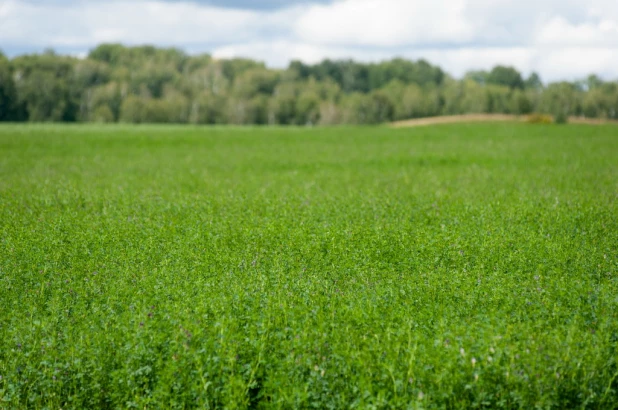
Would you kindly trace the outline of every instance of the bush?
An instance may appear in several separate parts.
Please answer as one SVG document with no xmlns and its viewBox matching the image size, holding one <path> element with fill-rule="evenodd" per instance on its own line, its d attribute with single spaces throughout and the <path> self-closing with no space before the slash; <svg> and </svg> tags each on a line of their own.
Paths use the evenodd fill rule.
<svg viewBox="0 0 618 410">
<path fill-rule="evenodd" d="M 566 114 L 561 112 L 554 115 L 554 123 L 559 124 L 566 124 L 568 121 L 568 117 Z"/>
<path fill-rule="evenodd" d="M 99 123 L 107 123 L 114 122 L 114 117 L 113 113 L 110 108 L 106 105 L 102 105 L 95 109 L 94 113 L 92 115 L 91 121 Z"/>
<path fill-rule="evenodd" d="M 527 121 L 528 123 L 537 124 L 550 124 L 554 122 L 553 118 L 549 115 L 535 113 L 528 116 Z"/>
</svg>

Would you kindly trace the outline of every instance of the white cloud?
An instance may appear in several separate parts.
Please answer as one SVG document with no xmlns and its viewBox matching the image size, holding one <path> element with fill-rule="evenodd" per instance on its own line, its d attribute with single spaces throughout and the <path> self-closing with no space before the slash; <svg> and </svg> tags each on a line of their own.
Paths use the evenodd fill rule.
<svg viewBox="0 0 618 410">
<path fill-rule="evenodd" d="M 618 46 L 618 21 L 614 21 L 607 19 L 600 19 L 596 22 L 587 22 L 578 24 L 574 24 L 561 17 L 555 17 L 550 20 L 539 30 L 537 38 L 535 39 L 537 44 L 562 47 L 585 46 L 591 46 L 595 47 L 606 46 Z"/>
<path fill-rule="evenodd" d="M 271 12 L 219 8 L 187 2 L 143 1 L 80 2 L 71 5 L 53 4 L 35 5 L 14 0 L 7 0 L 0 10 L 0 44 L 12 42 L 19 44 L 62 47 L 89 46 L 102 42 L 119 41 L 130 44 L 143 43 L 166 44 L 217 43 L 224 41 L 239 41 L 252 39 L 257 35 L 269 32 L 273 26 L 283 30 L 296 12 L 295 9 Z"/>
<path fill-rule="evenodd" d="M 423 0 L 342 0 L 329 5 L 317 5 L 310 7 L 299 19 L 294 32 L 303 40 L 325 45 L 386 46 L 434 46 L 442 44 L 455 45 L 527 45 L 536 43 L 568 46 L 583 45 L 599 46 L 603 44 L 616 45 L 618 25 L 618 3 L 613 0 L 590 0 L 586 2 L 570 0 L 434 0 L 430 2 Z"/>
<path fill-rule="evenodd" d="M 395 46 L 441 42 L 456 43 L 464 43 L 473 39 L 474 27 L 464 18 L 465 0 L 435 1 L 409 0 L 344 0 L 328 5 L 317 5 L 310 8 L 298 20 L 295 32 L 301 39 L 322 44 L 344 44 L 348 45 Z"/>
<path fill-rule="evenodd" d="M 215 48 L 212 53 L 215 58 L 228 58 L 240 56 L 247 57 L 257 60 L 266 61 L 270 66 L 277 67 L 285 67 L 292 60 L 299 60 L 309 63 L 316 63 L 327 57 L 332 57 L 341 58 L 346 57 L 345 50 L 332 48 L 326 48 L 311 44 L 299 42 L 294 42 L 283 40 L 278 40 L 274 41 L 260 41 L 227 45 Z"/>
<path fill-rule="evenodd" d="M 535 70 L 548 80 L 577 78 L 595 72 L 609 78 L 618 78 L 618 2 L 614 0 L 435 0 L 337 0 L 329 5 L 307 4 L 276 10 L 252 10 L 230 9 L 189 2 L 169 2 L 162 0 L 117 0 L 102 2 L 84 0 L 70 3 L 0 0 L 0 47 L 39 49 L 49 46 L 74 52 L 86 50 L 101 42 L 146 43 L 180 47 L 195 51 L 212 51 L 216 57 L 245 56 L 265 61 L 272 66 L 283 67 L 293 58 L 313 63 L 325 58 L 353 58 L 365 61 L 377 61 L 399 56 L 416 59 L 425 58 L 457 76 L 472 68 L 489 68 L 496 64 L 511 64 L 526 73 Z"/>
<path fill-rule="evenodd" d="M 568 47 L 542 51 L 542 55 L 538 60 L 535 68 L 544 75 L 547 79 L 571 79 L 584 76 L 593 73 L 597 74 L 604 78 L 615 80 L 618 79 L 618 51 L 616 48 L 604 47 L 597 48 L 585 47 Z"/>
</svg>

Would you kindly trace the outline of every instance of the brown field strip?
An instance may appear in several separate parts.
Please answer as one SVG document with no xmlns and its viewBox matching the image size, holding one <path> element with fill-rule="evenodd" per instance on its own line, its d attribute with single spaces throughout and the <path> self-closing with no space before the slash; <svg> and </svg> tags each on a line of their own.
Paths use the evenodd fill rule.
<svg viewBox="0 0 618 410">
<path fill-rule="evenodd" d="M 396 127 L 410 127 L 457 123 L 492 122 L 527 122 L 529 117 L 524 115 L 522 116 L 503 114 L 467 114 L 463 115 L 441 116 L 421 118 L 392 122 L 389 126 Z M 568 123 L 577 124 L 588 124 L 592 125 L 611 124 L 618 124 L 616 120 L 597 119 L 581 117 L 569 117 Z"/>
</svg>

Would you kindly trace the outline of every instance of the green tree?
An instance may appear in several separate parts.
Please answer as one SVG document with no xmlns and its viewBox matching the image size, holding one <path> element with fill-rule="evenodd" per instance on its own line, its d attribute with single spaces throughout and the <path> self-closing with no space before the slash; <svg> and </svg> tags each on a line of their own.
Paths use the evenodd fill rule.
<svg viewBox="0 0 618 410">
<path fill-rule="evenodd" d="M 488 84 L 489 73 L 487 71 L 481 70 L 474 70 L 466 73 L 464 77 L 464 81 L 467 80 L 473 81 L 477 83 L 477 84 L 484 85 Z"/>
<path fill-rule="evenodd" d="M 393 120 L 400 120 L 436 115 L 439 110 L 437 102 L 435 90 L 431 89 L 424 89 L 419 85 L 415 83 L 405 84 L 398 80 L 394 80 L 381 90 L 387 94 L 394 107 Z"/>
<path fill-rule="evenodd" d="M 513 89 L 524 89 L 524 82 L 521 73 L 514 68 L 514 67 L 497 65 L 489 73 L 487 77 L 487 84 L 491 84 L 495 85 L 504 86 Z"/>
<path fill-rule="evenodd" d="M 394 115 L 395 109 L 393 102 L 384 91 L 375 91 L 370 94 L 355 93 L 347 96 L 343 103 L 346 110 L 344 117 L 345 122 L 357 124 L 375 124 L 387 122 L 392 120 Z"/>
<path fill-rule="evenodd" d="M 203 66 L 191 65 L 192 69 L 181 76 L 177 84 L 180 91 L 189 96 L 195 97 L 200 95 L 205 92 L 214 95 L 225 95 L 229 94 L 231 81 L 225 75 L 223 71 L 223 64 L 218 61 L 213 61 Z"/>
<path fill-rule="evenodd" d="M 132 95 L 123 100 L 122 105 L 121 105 L 119 121 L 126 123 L 133 123 L 137 124 L 146 122 L 147 116 L 146 99 L 136 96 Z"/>
<path fill-rule="evenodd" d="M 269 103 L 269 107 L 268 122 L 272 124 L 296 124 L 298 93 L 298 83 L 282 83 L 277 86 Z"/>
<path fill-rule="evenodd" d="M 393 81 L 398 81 L 406 85 L 413 84 L 423 87 L 432 87 L 439 86 L 443 81 L 445 77 L 444 72 L 438 67 L 431 65 L 426 60 L 410 61 L 399 58 L 395 59 L 369 66 L 369 82 L 371 90 L 381 88 Z"/>
<path fill-rule="evenodd" d="M 93 112 L 97 110 L 102 106 L 106 106 L 112 114 L 113 122 L 118 121 L 120 117 L 122 103 L 128 92 L 128 85 L 115 82 L 109 82 L 109 83 L 91 88 L 86 92 L 82 99 L 82 105 L 86 105 L 85 111 L 89 112 Z M 83 120 L 90 120 L 90 116 L 89 116 Z"/>
<path fill-rule="evenodd" d="M 19 116 L 17 104 L 17 93 L 13 78 L 13 74 L 8 59 L 0 52 L 0 121 L 15 121 L 20 119 Z"/>
<path fill-rule="evenodd" d="M 543 87 L 543 83 L 540 77 L 536 72 L 532 72 L 529 76 L 525 81 L 524 83 L 524 87 L 529 90 L 534 90 L 538 91 L 542 89 Z"/>
<path fill-rule="evenodd" d="M 552 115 L 557 119 L 565 119 L 570 115 L 579 115 L 582 113 L 581 106 L 581 93 L 575 84 L 567 82 L 550 83 L 543 93 L 540 105 L 541 111 Z"/>
<path fill-rule="evenodd" d="M 445 82 L 444 86 L 442 87 L 440 95 L 441 103 L 441 115 L 455 115 L 465 113 L 465 88 L 463 83 L 449 78 Z"/>
<path fill-rule="evenodd" d="M 512 94 L 510 112 L 517 115 L 524 115 L 532 113 L 534 109 L 533 103 L 526 92 L 521 90 L 515 90 Z"/>
<path fill-rule="evenodd" d="M 459 106 L 460 112 L 467 113 L 485 113 L 492 112 L 492 100 L 491 93 L 487 88 L 476 81 L 471 79 L 468 79 L 463 81 L 463 94 Z"/>
<path fill-rule="evenodd" d="M 101 105 L 94 110 L 90 115 L 90 121 L 98 123 L 110 123 L 115 121 L 114 115 L 109 107 L 105 105 Z"/>
<path fill-rule="evenodd" d="M 270 95 L 272 94 L 279 80 L 279 76 L 277 72 L 263 68 L 251 68 L 241 73 L 234 79 L 233 92 L 236 96 L 244 98 L 253 98 L 259 94 Z"/>
<path fill-rule="evenodd" d="M 49 51 L 40 55 L 31 55 L 19 57 L 12 61 L 15 81 L 19 104 L 24 106 L 30 121 L 75 121 L 78 116 L 79 103 L 71 89 L 70 83 L 77 60 L 69 57 L 59 56 Z"/>
<path fill-rule="evenodd" d="M 513 106 L 512 101 L 512 90 L 505 86 L 490 85 L 486 87 L 488 108 L 486 112 L 490 113 L 507 114 L 511 114 Z"/>
<path fill-rule="evenodd" d="M 208 54 L 190 56 L 177 48 L 159 48 L 149 45 L 130 47 L 119 44 L 102 44 L 91 51 L 85 60 L 58 55 L 51 50 L 10 60 L 0 54 L 0 120 L 61 121 L 84 121 L 165 122 L 207 124 L 229 123 L 240 124 L 297 124 L 377 123 L 399 119 L 470 113 L 514 113 L 547 112 L 556 116 L 583 115 L 591 117 L 616 118 L 618 105 L 618 83 L 604 80 L 594 75 L 573 83 L 560 83 L 544 86 L 538 74 L 532 72 L 526 79 L 513 67 L 499 65 L 488 71 L 469 71 L 462 80 L 455 79 L 425 60 L 411 61 L 399 58 L 377 63 L 360 63 L 350 60 L 324 60 L 314 65 L 293 60 L 286 70 L 269 69 L 262 63 L 247 59 L 214 59 Z"/>
<path fill-rule="evenodd" d="M 313 125 L 318 123 L 320 118 L 320 105 L 321 101 L 318 94 L 314 90 L 308 89 L 304 89 L 300 94 L 296 102 L 296 116 L 295 123 L 301 125 Z"/>
<path fill-rule="evenodd" d="M 344 114 L 340 104 L 337 104 L 333 101 L 321 101 L 319 108 L 319 125 L 329 125 L 340 124 L 343 122 L 343 118 Z"/>
<path fill-rule="evenodd" d="M 226 97 L 218 94 L 214 94 L 210 92 L 204 92 L 193 100 L 190 106 L 189 113 L 189 122 L 196 124 L 222 124 L 227 122 L 226 111 L 226 107 L 228 104 Z"/>
</svg>

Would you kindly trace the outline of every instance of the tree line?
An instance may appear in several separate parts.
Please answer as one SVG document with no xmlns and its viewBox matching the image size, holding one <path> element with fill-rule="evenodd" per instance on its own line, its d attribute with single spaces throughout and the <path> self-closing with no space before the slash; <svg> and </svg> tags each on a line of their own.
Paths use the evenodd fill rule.
<svg viewBox="0 0 618 410">
<path fill-rule="evenodd" d="M 525 78 L 514 67 L 498 66 L 489 71 L 470 71 L 461 79 L 456 79 L 425 60 L 411 61 L 399 58 L 384 62 L 367 64 L 346 60 L 328 60 L 312 65 L 293 60 L 286 69 L 269 69 L 262 63 L 247 59 L 216 59 L 207 54 L 189 55 L 179 49 L 148 46 L 128 47 L 118 44 L 102 44 L 92 50 L 85 59 L 56 54 L 52 49 L 39 54 L 24 55 L 9 59 L 0 52 L 0 121 L 231 124 L 369 124 L 431 116 L 473 113 L 493 113 L 516 114 L 542 113 L 561 118 L 571 115 L 593 118 L 618 119 L 618 83 L 592 75 L 580 81 L 544 84 L 536 72 Z"/>
</svg>

